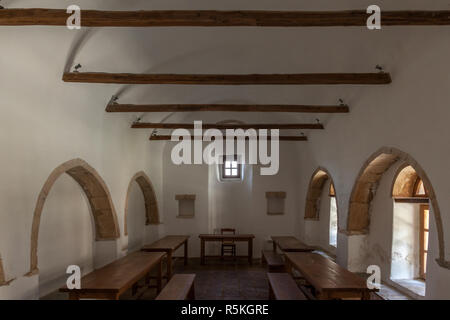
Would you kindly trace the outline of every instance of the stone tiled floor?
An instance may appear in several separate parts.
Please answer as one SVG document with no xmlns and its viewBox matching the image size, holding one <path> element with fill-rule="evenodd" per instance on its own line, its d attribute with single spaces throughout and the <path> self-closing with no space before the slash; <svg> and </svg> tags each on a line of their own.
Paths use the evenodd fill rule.
<svg viewBox="0 0 450 320">
<path fill-rule="evenodd" d="M 197 274 L 195 287 L 197 300 L 225 300 L 229 299 L 240 300 L 268 300 L 268 285 L 266 275 L 266 270 L 257 260 L 251 267 L 245 259 L 235 261 L 229 260 L 211 259 L 206 266 L 201 266 L 198 259 L 192 259 L 186 268 L 182 264 L 178 264 L 174 272 L 183 273 L 193 273 Z"/>
</svg>

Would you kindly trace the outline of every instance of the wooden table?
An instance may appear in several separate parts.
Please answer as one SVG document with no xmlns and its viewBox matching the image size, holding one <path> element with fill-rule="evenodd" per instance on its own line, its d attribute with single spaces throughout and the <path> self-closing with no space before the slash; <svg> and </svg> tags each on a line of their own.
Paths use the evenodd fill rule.
<svg viewBox="0 0 450 320">
<path fill-rule="evenodd" d="M 82 277 L 81 282 L 81 289 L 68 289 L 66 285 L 58 291 L 63 292 L 68 292 L 70 300 L 79 300 L 80 298 L 99 299 L 118 300 L 121 294 L 131 288 L 140 280 L 145 277 L 149 277 L 150 272 L 156 267 L 157 269 L 157 286 L 158 294 L 161 290 L 162 266 L 162 260 L 166 253 L 158 252 L 151 253 L 147 252 L 135 252 L 113 262 Z M 147 278 L 146 285 L 150 281 Z"/>
<path fill-rule="evenodd" d="M 244 242 L 248 242 L 248 258 L 249 264 L 252 264 L 253 254 L 253 239 L 256 237 L 252 234 L 234 234 L 236 235 L 230 234 L 200 234 L 199 237 L 201 241 L 201 264 L 205 266 L 205 261 L 207 256 L 205 254 L 205 242 L 221 242 L 225 241 Z"/>
<path fill-rule="evenodd" d="M 283 252 L 310 252 L 315 250 L 316 249 L 312 247 L 307 245 L 300 241 L 296 238 L 292 236 L 272 236 L 273 245 L 273 249 L 275 253 L 277 249 L 277 245 Z"/>
<path fill-rule="evenodd" d="M 334 262 L 318 254 L 305 252 L 288 252 L 285 254 L 286 262 L 286 269 L 292 274 L 293 268 L 299 271 L 308 283 L 314 287 L 317 298 L 323 300 L 349 298 L 356 298 L 364 300 L 370 300 L 370 291 L 378 291 L 375 289 L 368 289 L 366 280 L 340 266 Z"/>
<path fill-rule="evenodd" d="M 167 255 L 167 279 L 170 280 L 173 274 L 173 264 L 172 266 L 173 253 L 180 247 L 184 244 L 184 265 L 188 265 L 188 242 L 189 236 L 181 235 L 182 236 L 173 235 L 169 235 L 149 245 L 145 245 L 142 249 L 142 251 L 151 252 L 165 252 Z"/>
</svg>

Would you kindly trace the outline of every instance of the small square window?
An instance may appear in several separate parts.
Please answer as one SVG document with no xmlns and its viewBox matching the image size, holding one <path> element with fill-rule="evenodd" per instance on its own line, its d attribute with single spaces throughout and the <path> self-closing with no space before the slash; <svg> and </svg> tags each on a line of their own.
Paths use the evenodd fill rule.
<svg viewBox="0 0 450 320">
<path fill-rule="evenodd" d="M 222 179 L 240 179 L 241 177 L 241 164 L 239 163 L 236 155 L 232 156 L 224 156 L 223 166 L 222 171 Z"/>
</svg>

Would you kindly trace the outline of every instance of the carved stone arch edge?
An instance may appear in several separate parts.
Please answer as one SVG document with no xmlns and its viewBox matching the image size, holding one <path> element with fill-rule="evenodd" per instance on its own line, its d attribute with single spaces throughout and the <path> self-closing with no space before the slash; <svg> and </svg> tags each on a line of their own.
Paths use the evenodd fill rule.
<svg viewBox="0 0 450 320">
<path fill-rule="evenodd" d="M 24 276 L 32 276 L 39 273 L 37 252 L 38 250 L 38 240 L 41 216 L 47 198 L 55 182 L 62 174 L 67 173 L 80 185 L 87 197 L 89 202 L 91 212 L 94 218 L 95 226 L 95 237 L 96 241 L 109 241 L 114 240 L 120 237 L 120 231 L 117 216 L 108 187 L 97 171 L 84 160 L 77 158 L 66 162 L 54 169 L 49 176 L 43 186 L 38 196 L 33 216 L 31 235 L 30 258 L 30 271 Z"/>
<path fill-rule="evenodd" d="M 327 169 L 323 167 L 318 167 L 312 174 L 309 182 L 307 194 L 305 203 L 305 207 L 304 220 L 319 221 L 319 216 L 321 196 L 326 182 L 327 182 L 329 179 L 335 188 L 335 184 L 331 175 Z M 321 171 L 323 174 L 320 175 Z"/>
<path fill-rule="evenodd" d="M 150 179 L 147 174 L 143 171 L 138 171 L 131 179 L 128 186 L 125 203 L 124 224 L 124 235 L 127 236 L 128 234 L 127 222 L 128 212 L 128 207 L 129 197 L 131 189 L 133 182 L 136 182 L 139 186 L 142 192 L 144 197 L 145 207 L 146 221 L 146 225 L 156 225 L 162 223 L 160 222 L 159 209 L 156 194 L 152 183 Z"/>
<path fill-rule="evenodd" d="M 450 261 L 445 260 L 445 252 L 444 233 L 442 219 L 437 199 L 431 182 L 423 169 L 417 161 L 407 153 L 392 147 L 382 147 L 367 159 L 360 170 L 353 186 L 349 201 L 346 229 L 343 233 L 349 236 L 354 235 L 361 235 L 368 234 L 368 228 L 370 224 L 370 211 L 372 199 L 374 198 L 378 184 L 384 173 L 396 163 L 402 161 L 402 168 L 409 166 L 413 167 L 419 177 L 423 181 L 425 189 L 428 191 L 429 200 L 431 203 L 436 224 L 439 252 L 439 256 L 435 261 L 443 268 L 450 269 Z"/>
</svg>

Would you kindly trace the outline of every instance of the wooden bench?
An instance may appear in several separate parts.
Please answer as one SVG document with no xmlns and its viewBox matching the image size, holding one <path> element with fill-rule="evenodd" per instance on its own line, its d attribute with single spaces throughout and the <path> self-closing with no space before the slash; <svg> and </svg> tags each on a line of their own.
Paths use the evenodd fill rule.
<svg viewBox="0 0 450 320">
<path fill-rule="evenodd" d="M 287 273 L 267 273 L 268 280 L 269 284 L 269 300 L 307 300 L 306 296 L 302 292 L 297 285 L 294 279 Z"/>
<path fill-rule="evenodd" d="M 194 274 L 175 274 L 157 297 L 156 300 L 195 300 L 194 282 L 196 275 Z"/>
<path fill-rule="evenodd" d="M 272 251 L 262 251 L 262 262 L 263 264 L 267 264 L 268 268 L 268 272 L 273 273 L 281 272 L 285 272 L 285 264 L 283 259 L 281 255 L 276 253 Z"/>
</svg>

